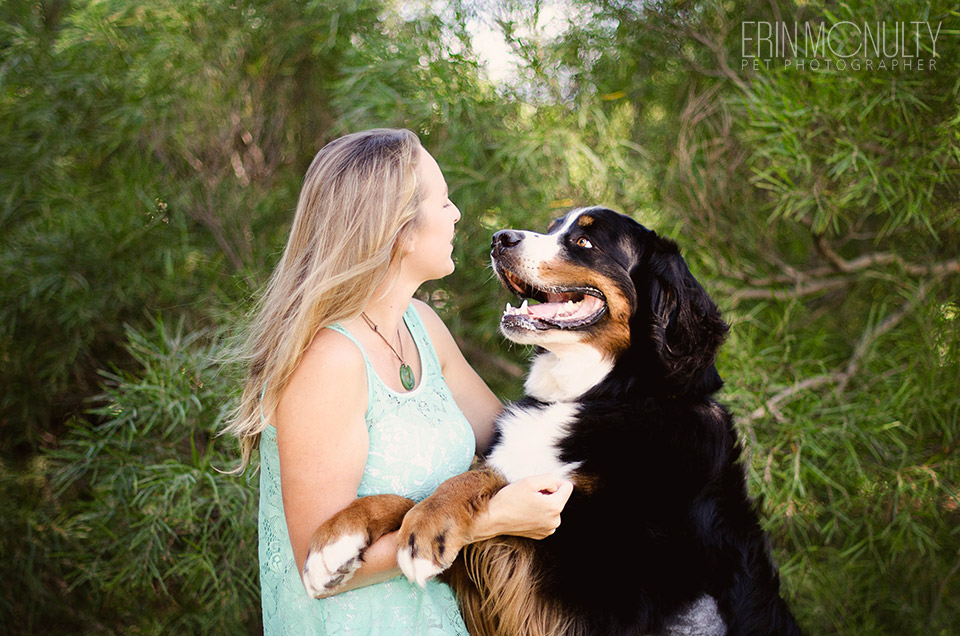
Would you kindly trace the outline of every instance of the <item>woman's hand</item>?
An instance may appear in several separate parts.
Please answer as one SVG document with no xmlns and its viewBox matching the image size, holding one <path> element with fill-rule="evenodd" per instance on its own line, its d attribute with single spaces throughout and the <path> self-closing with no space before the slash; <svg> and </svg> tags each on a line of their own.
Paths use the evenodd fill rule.
<svg viewBox="0 0 960 636">
<path fill-rule="evenodd" d="M 486 510 L 475 522 L 472 543 L 500 535 L 514 535 L 539 540 L 551 535 L 560 524 L 562 511 L 573 490 L 573 483 L 554 474 L 550 473 L 525 478 L 505 486 L 492 497 Z"/>
</svg>

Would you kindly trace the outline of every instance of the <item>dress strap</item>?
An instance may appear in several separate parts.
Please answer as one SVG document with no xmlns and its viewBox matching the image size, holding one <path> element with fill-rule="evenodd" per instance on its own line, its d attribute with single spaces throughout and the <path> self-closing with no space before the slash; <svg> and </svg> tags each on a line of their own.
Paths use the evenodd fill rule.
<svg viewBox="0 0 960 636">
<path fill-rule="evenodd" d="M 412 302 L 405 311 L 404 319 L 417 346 L 417 350 L 420 355 L 422 379 L 431 382 L 436 382 L 442 377 L 441 368 L 438 357 L 420 316 Z"/>
<path fill-rule="evenodd" d="M 267 420 L 263 408 L 263 400 L 264 400 L 268 384 L 265 380 L 261 393 L 259 401 L 260 418 L 261 424 L 266 424 Z"/>
<path fill-rule="evenodd" d="M 337 332 L 347 337 L 360 349 L 366 362 L 367 359 L 367 355 L 359 341 L 345 328 L 338 322 L 327 326 L 327 328 Z"/>
<path fill-rule="evenodd" d="M 369 413 L 370 409 L 374 402 L 375 397 L 374 378 L 374 371 L 371 363 L 363 347 L 357 339 L 345 328 L 339 323 L 334 323 L 325 327 L 343 335 L 352 341 L 359 349 L 364 359 L 368 393 L 368 404 L 367 413 Z"/>
</svg>

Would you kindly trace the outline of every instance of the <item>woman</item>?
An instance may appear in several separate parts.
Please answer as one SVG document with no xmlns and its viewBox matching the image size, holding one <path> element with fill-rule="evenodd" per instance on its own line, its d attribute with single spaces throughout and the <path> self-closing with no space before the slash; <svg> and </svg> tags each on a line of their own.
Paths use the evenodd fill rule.
<svg viewBox="0 0 960 636">
<path fill-rule="evenodd" d="M 381 538 L 366 551 L 363 565 L 337 594 L 318 600 L 310 598 L 299 579 L 310 537 L 316 527 L 359 496 L 392 492 L 420 501 L 446 479 L 468 469 L 475 451 L 486 451 L 501 404 L 463 357 L 446 327 L 430 307 L 412 298 L 421 283 L 451 274 L 454 225 L 460 218 L 438 165 L 410 131 L 380 129 L 349 135 L 331 142 L 318 153 L 307 172 L 287 246 L 263 298 L 250 336 L 250 374 L 241 402 L 228 429 L 241 440 L 242 470 L 259 442 L 261 459 L 260 540 L 261 585 L 265 634 L 467 634 L 448 586 L 433 580 L 423 591 L 401 577 L 396 561 L 396 532 Z M 476 541 L 503 533 L 542 539 L 554 531 L 573 485 L 550 475 L 515 483 L 495 495 Z"/>
</svg>

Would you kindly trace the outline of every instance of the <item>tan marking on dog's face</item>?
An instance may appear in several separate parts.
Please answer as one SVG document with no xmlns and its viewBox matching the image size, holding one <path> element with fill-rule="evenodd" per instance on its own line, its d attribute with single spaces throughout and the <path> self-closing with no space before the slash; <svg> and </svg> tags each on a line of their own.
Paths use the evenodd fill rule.
<svg viewBox="0 0 960 636">
<path fill-rule="evenodd" d="M 588 344 L 615 357 L 628 348 L 630 343 L 630 319 L 633 312 L 633 301 L 616 282 L 593 269 L 562 260 L 557 259 L 552 261 L 541 263 L 537 270 L 539 280 L 548 285 L 565 286 L 581 286 L 592 287 L 601 291 L 606 299 L 608 313 L 595 324 L 575 333 L 580 333 L 580 341 Z"/>
<path fill-rule="evenodd" d="M 574 344 L 587 344 L 611 358 L 616 358 L 630 346 L 630 320 L 636 307 L 636 289 L 629 270 L 637 260 L 634 228 L 611 216 L 612 227 L 606 227 L 606 220 L 612 211 L 601 208 L 586 208 L 573 211 L 551 223 L 547 234 L 520 230 L 513 231 L 516 242 L 508 248 L 499 249 L 494 257 L 494 266 L 505 286 L 521 298 L 530 297 L 543 303 L 546 293 L 565 291 L 581 293 L 577 287 L 591 287 L 602 292 L 606 307 L 580 324 L 556 324 L 564 321 L 544 319 L 548 328 L 530 329 L 529 324 L 515 318 L 517 312 L 509 308 L 502 321 L 502 333 L 514 342 L 541 346 L 549 349 Z"/>
</svg>

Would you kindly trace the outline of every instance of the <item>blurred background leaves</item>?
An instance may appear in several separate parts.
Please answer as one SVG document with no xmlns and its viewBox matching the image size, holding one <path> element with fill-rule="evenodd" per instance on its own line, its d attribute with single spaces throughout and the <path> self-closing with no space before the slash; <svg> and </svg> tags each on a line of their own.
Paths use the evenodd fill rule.
<svg viewBox="0 0 960 636">
<path fill-rule="evenodd" d="M 245 1 L 9 0 L 0 6 L 0 382 L 0 494 L 7 508 L 0 520 L 0 619 L 9 633 L 259 633 L 255 479 L 221 474 L 237 460 L 232 441 L 214 436 L 239 389 L 241 370 L 218 363 L 282 249 L 304 170 L 320 145 L 347 131 L 376 126 L 408 126 L 438 159 L 461 211 L 454 274 L 421 290 L 448 323 L 471 362 L 505 400 L 518 396 L 527 350 L 503 342 L 494 329 L 504 300 L 486 267 L 490 234 L 503 227 L 539 228 L 571 207 L 602 202 L 679 241 L 693 270 L 722 307 L 733 329 L 718 363 L 747 448 L 751 490 L 761 498 L 789 600 L 809 634 L 954 634 L 960 627 L 960 472 L 956 456 L 960 425 L 960 15 L 946 2 L 536 2 Z M 835 22 L 941 23 L 935 71 L 800 70 L 744 63 L 742 25 L 756 21 Z"/>
</svg>

